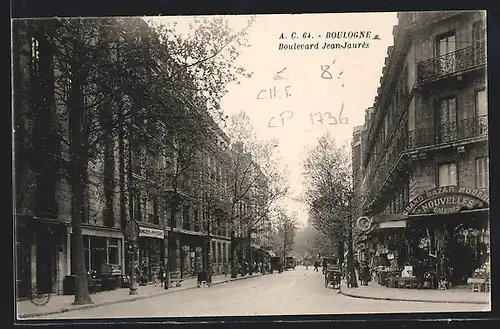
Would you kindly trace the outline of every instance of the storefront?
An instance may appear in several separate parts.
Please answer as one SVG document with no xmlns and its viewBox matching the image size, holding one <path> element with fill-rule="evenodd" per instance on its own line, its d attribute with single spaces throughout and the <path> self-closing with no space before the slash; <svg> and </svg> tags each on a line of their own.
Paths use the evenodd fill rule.
<svg viewBox="0 0 500 329">
<path fill-rule="evenodd" d="M 60 293 L 62 289 L 62 281 L 66 273 L 65 267 L 67 246 L 66 245 L 66 238 L 67 223 L 57 220 L 40 218 L 28 216 L 16 216 L 16 223 L 16 272 L 17 298 L 25 298 L 29 297 L 32 291 L 36 291 L 46 293 Z"/>
<path fill-rule="evenodd" d="M 468 280 L 476 275 L 479 268 L 489 267 L 489 251 L 490 246 L 488 196 L 485 192 L 466 187 L 451 186 L 432 189 L 418 196 L 406 207 L 403 214 L 393 214 L 398 220 L 385 219 L 376 223 L 377 228 L 372 235 L 372 240 L 376 246 L 372 268 L 377 272 L 386 272 L 385 277 L 393 277 L 393 285 L 409 286 L 444 289 L 455 286 L 467 284 Z M 383 284 L 391 285 L 391 280 L 381 280 Z M 489 268 L 485 272 L 489 274 Z"/>
<path fill-rule="evenodd" d="M 154 277 L 158 278 L 160 267 L 164 262 L 164 244 L 165 234 L 162 229 L 144 226 L 139 223 L 139 230 L 138 249 L 139 255 L 138 260 L 138 264 L 140 264 L 140 270 L 147 280 L 149 282 L 153 281 Z"/>
<path fill-rule="evenodd" d="M 82 229 L 85 263 L 86 269 L 88 273 L 93 273 L 100 275 L 104 264 L 110 265 L 117 270 L 123 271 L 124 257 L 124 242 L 123 233 L 120 229 L 88 226 L 84 226 Z M 75 254 L 71 252 L 74 248 L 74 241 L 72 232 L 72 228 L 68 228 L 68 243 L 72 246 L 68 250 L 68 259 L 70 259 L 68 271 L 67 275 L 74 275 L 74 263 L 73 258 Z"/>
</svg>

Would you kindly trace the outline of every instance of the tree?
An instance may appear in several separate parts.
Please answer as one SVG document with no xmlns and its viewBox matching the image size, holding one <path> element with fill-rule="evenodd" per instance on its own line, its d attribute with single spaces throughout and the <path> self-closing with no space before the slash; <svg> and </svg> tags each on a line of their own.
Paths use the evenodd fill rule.
<svg viewBox="0 0 500 329">
<path fill-rule="evenodd" d="M 294 250 L 295 243 L 295 239 L 298 229 L 297 214 L 293 213 L 291 216 L 285 213 L 284 209 L 280 209 L 276 218 L 275 226 L 274 243 L 274 248 L 277 252 L 283 256 L 284 263 L 288 254 Z"/>
<path fill-rule="evenodd" d="M 250 244 L 251 231 L 259 226 L 274 210 L 280 199 L 288 193 L 288 183 L 286 179 L 286 170 L 279 169 L 279 161 L 274 156 L 274 148 L 278 146 L 275 140 L 263 141 L 258 140 L 253 129 L 250 119 L 245 113 L 241 112 L 232 117 L 229 127 L 229 135 L 232 144 L 227 173 L 229 196 L 229 224 L 231 232 L 231 248 L 230 253 L 231 273 L 232 277 L 236 277 L 236 266 L 234 254 L 236 249 L 236 229 L 242 227 L 246 232 L 248 244 Z"/>
<path fill-rule="evenodd" d="M 37 174 L 35 207 L 44 212 L 57 213 L 57 203 L 53 194 L 46 192 L 55 188 L 57 172 L 62 171 L 71 187 L 71 215 L 74 241 L 72 253 L 76 280 L 75 304 L 91 303 L 84 260 L 81 224 L 87 220 L 86 208 L 89 180 L 89 166 L 92 162 L 104 164 L 104 193 L 106 218 L 112 218 L 115 193 L 114 148 L 118 143 L 119 162 L 120 212 L 122 226 L 126 221 L 126 201 L 128 197 L 129 220 L 134 219 L 134 211 L 140 210 L 141 188 L 152 184 L 141 179 L 132 179 L 138 167 L 140 173 L 149 159 L 145 144 L 158 155 L 172 154 L 172 145 L 175 153 L 175 164 L 173 174 L 164 176 L 171 184 L 167 189 L 176 193 L 169 193 L 172 219 L 176 217 L 177 187 L 189 178 L 188 171 L 203 145 L 212 123 L 207 118 L 207 105 L 218 110 L 218 102 L 225 91 L 225 83 L 237 80 L 246 71 L 242 68 L 235 68 L 231 65 L 238 54 L 235 44 L 240 45 L 246 29 L 233 33 L 222 18 L 208 19 L 198 22 L 200 34 L 194 39 L 180 37 L 173 28 L 147 25 L 142 19 L 132 18 L 79 19 L 31 20 L 28 31 L 31 49 L 30 94 L 32 111 L 28 115 L 34 129 L 25 140 L 25 145 L 35 145 L 31 148 L 24 147 L 23 152 L 39 159 L 32 166 Z M 167 193 L 156 186 L 161 182 L 155 182 L 156 189 L 149 193 Z M 226 60 L 216 59 L 226 51 Z M 166 132 L 167 137 L 163 137 L 158 131 Z M 156 139 L 162 142 L 156 144 L 150 143 Z M 131 158 L 142 160 L 134 163 Z"/>
<path fill-rule="evenodd" d="M 309 151 L 304 163 L 304 172 L 307 184 L 306 199 L 309 205 L 309 209 L 313 224 L 316 229 L 328 236 L 331 241 L 336 243 L 339 260 L 343 262 L 345 244 L 348 248 L 348 262 L 349 284 L 353 287 L 357 286 L 354 263 L 352 230 L 353 220 L 353 197 L 352 178 L 350 157 L 345 146 L 338 147 L 333 137 L 328 132 L 319 138 L 316 146 Z"/>
</svg>

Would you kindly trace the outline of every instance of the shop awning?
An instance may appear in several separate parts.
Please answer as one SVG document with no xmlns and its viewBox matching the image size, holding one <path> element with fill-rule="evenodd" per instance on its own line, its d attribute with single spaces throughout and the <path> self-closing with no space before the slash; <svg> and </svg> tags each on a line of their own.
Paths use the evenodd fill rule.
<svg viewBox="0 0 500 329">
<path fill-rule="evenodd" d="M 379 227 L 380 229 L 397 228 L 405 228 L 407 223 L 407 221 L 405 220 L 399 220 L 395 221 L 383 222 L 379 223 Z"/>
</svg>

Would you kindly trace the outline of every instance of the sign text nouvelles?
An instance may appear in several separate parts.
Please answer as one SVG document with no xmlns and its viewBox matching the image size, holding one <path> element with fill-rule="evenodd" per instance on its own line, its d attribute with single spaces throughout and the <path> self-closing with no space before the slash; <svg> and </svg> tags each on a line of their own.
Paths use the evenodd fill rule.
<svg viewBox="0 0 500 329">
<path fill-rule="evenodd" d="M 431 213 L 440 214 L 460 212 L 463 208 L 468 209 L 480 208 L 489 203 L 489 197 L 487 193 L 469 187 L 449 186 L 432 189 L 416 197 L 405 209 L 405 214 L 420 214 Z"/>
</svg>

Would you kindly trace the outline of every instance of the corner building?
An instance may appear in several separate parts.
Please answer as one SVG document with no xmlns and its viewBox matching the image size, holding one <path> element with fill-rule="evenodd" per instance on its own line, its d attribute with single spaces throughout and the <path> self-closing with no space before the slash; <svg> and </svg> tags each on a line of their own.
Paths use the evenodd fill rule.
<svg viewBox="0 0 500 329">
<path fill-rule="evenodd" d="M 476 11 L 451 12 L 407 12 L 398 14 L 398 24 L 393 29 L 394 45 L 389 47 L 374 106 L 366 111 L 361 143 L 362 183 L 358 188 L 364 199 L 363 213 L 373 218 L 372 228 L 359 243 L 373 270 L 379 274 L 380 283 L 389 285 L 387 277 L 399 277 L 405 266 L 412 266 L 412 275 L 429 287 L 442 288 L 465 284 L 475 270 L 489 261 L 489 178 L 486 68 L 485 13 Z"/>
</svg>

